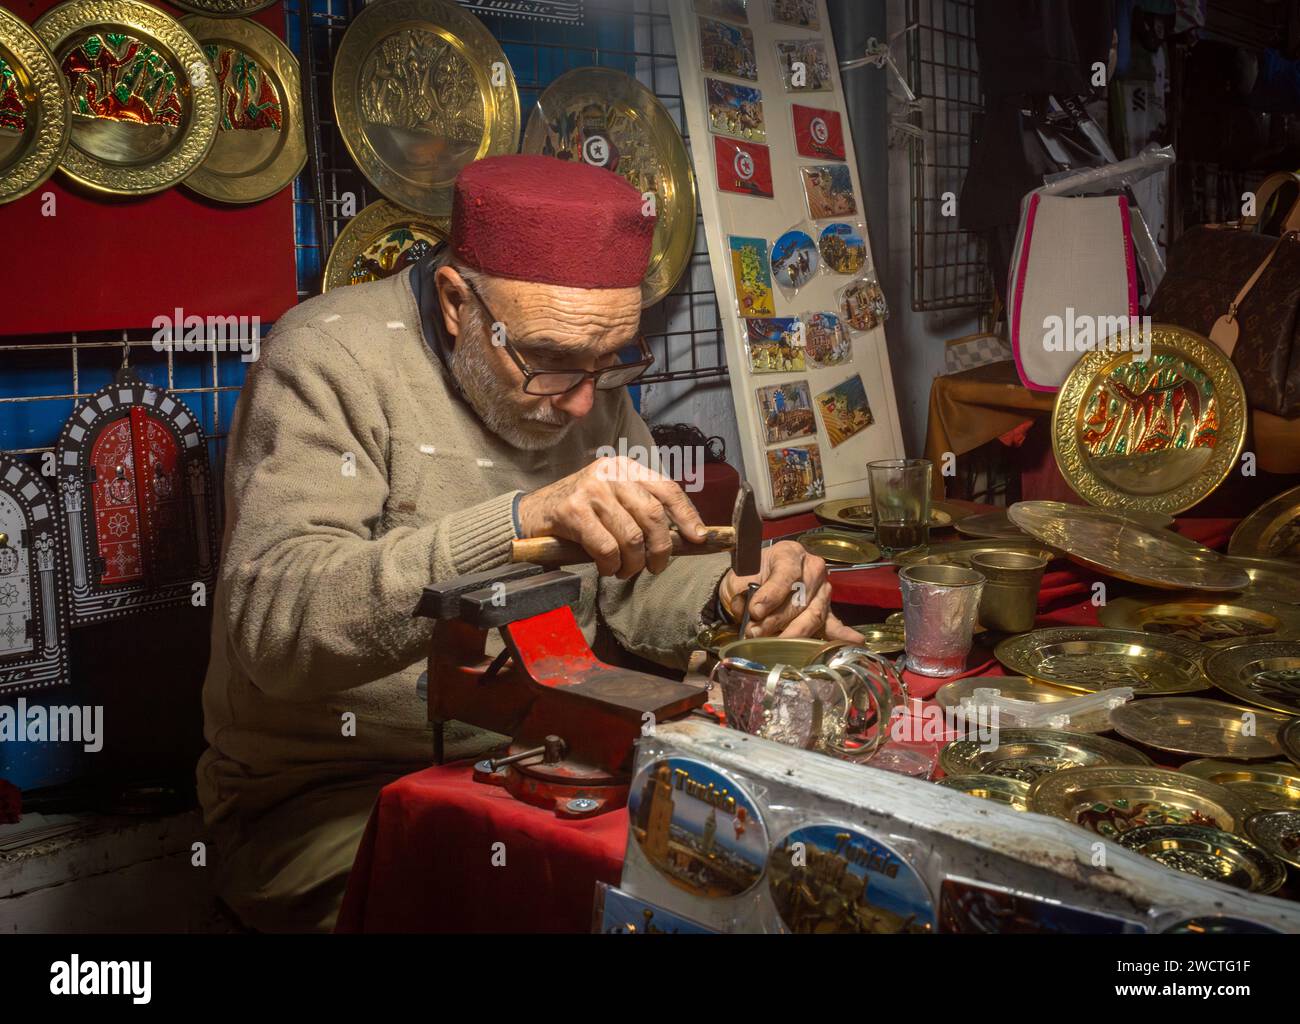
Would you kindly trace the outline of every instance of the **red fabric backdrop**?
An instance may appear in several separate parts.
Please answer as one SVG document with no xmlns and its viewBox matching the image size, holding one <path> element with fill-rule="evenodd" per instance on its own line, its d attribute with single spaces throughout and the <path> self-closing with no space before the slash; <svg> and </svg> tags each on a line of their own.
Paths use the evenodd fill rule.
<svg viewBox="0 0 1300 1024">
<path fill-rule="evenodd" d="M 11 335 L 149 327 L 157 315 L 171 316 L 178 306 L 188 315 L 257 316 L 268 324 L 297 302 L 294 256 L 292 185 L 261 203 L 243 206 L 214 203 L 178 186 L 152 196 L 135 198 L 94 195 L 57 172 L 32 194 L 0 207 L 0 237 L 11 255 L 9 271 L 0 277 L 0 334 Z M 59 0 L 5 0 L 5 5 L 31 25 Z M 284 12 L 278 5 L 253 17 L 283 38 Z M 54 195 L 56 216 L 42 216 L 43 194 Z M 161 3 L 156 5 L 178 19 L 185 13 Z"/>
</svg>

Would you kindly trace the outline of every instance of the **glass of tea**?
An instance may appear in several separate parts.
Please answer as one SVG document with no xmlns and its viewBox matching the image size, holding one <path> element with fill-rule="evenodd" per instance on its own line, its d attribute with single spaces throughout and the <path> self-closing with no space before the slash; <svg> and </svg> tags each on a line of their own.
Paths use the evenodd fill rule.
<svg viewBox="0 0 1300 1024">
<path fill-rule="evenodd" d="M 929 539 L 930 503 L 932 463 L 925 459 L 889 459 L 869 462 L 867 466 L 876 542 L 886 557 L 927 544 Z"/>
</svg>

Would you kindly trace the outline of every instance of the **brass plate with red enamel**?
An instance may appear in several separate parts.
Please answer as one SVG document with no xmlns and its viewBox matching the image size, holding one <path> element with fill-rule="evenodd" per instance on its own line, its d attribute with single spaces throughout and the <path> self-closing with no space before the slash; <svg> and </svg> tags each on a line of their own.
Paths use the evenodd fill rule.
<svg viewBox="0 0 1300 1024">
<path fill-rule="evenodd" d="M 56 169 L 65 152 L 70 136 L 70 118 L 68 94 L 57 62 L 38 36 L 20 18 L 0 7 L 0 204 L 20 198 L 38 188 Z"/>
</svg>

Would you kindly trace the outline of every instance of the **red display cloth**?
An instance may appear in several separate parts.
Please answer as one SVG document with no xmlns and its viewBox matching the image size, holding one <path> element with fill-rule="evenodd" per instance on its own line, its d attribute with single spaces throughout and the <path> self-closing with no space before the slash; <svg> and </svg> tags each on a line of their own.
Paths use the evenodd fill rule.
<svg viewBox="0 0 1300 1024">
<path fill-rule="evenodd" d="M 133 198 L 92 194 L 58 173 L 28 196 L 0 206 L 0 237 L 8 241 L 13 263 L 0 280 L 0 334 L 13 335 L 153 327 L 156 316 L 174 318 L 177 307 L 187 316 L 257 316 L 268 325 L 297 302 L 292 186 L 256 205 L 229 205 L 209 201 L 179 186 L 151 196 Z M 31 24 L 60 0 L 10 0 L 5 5 Z M 279 5 L 252 17 L 283 37 L 284 12 Z M 55 216 L 45 216 L 45 194 L 53 195 Z M 185 12 L 157 4 L 176 18 Z"/>
</svg>

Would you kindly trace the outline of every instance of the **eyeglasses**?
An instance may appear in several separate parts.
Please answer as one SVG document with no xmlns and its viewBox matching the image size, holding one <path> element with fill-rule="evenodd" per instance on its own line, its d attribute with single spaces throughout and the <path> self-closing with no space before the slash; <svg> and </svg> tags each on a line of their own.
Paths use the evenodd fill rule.
<svg viewBox="0 0 1300 1024">
<path fill-rule="evenodd" d="M 529 365 L 505 336 L 500 342 L 524 376 L 524 393 L 541 396 L 556 396 L 566 394 L 592 378 L 598 390 L 612 390 L 629 385 L 642 376 L 655 361 L 642 335 L 635 339 L 642 357 L 634 361 L 624 361 L 612 366 L 590 370 L 537 370 Z M 466 279 L 465 284 L 492 322 L 498 324 L 504 323 L 491 310 L 475 286 Z"/>
</svg>

